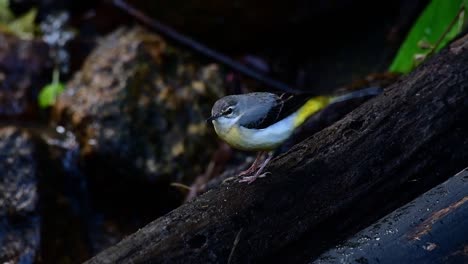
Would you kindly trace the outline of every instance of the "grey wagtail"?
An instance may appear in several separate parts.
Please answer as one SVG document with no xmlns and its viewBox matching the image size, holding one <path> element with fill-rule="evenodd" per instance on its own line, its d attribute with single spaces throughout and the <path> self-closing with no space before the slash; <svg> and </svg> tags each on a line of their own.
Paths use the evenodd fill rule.
<svg viewBox="0 0 468 264">
<path fill-rule="evenodd" d="M 291 136 L 296 128 L 300 126 L 311 116 L 324 108 L 330 104 L 340 102 L 351 99 L 367 96 L 372 96 L 381 93 L 382 89 L 373 87 L 355 91 L 339 96 L 321 96 L 311 97 L 304 95 L 279 96 L 275 94 L 266 92 L 256 92 L 244 94 L 226 96 L 216 101 L 212 109 L 211 117 L 207 120 L 213 123 L 215 131 L 220 138 L 234 148 L 247 151 L 258 151 L 257 157 L 250 168 L 245 171 L 241 172 L 239 176 L 244 176 L 239 182 L 244 182 L 251 183 L 260 177 L 266 176 L 262 172 L 265 167 L 271 159 L 273 155 L 273 151 Z M 263 163 L 260 162 L 263 155 L 268 152 L 268 156 Z"/>
</svg>

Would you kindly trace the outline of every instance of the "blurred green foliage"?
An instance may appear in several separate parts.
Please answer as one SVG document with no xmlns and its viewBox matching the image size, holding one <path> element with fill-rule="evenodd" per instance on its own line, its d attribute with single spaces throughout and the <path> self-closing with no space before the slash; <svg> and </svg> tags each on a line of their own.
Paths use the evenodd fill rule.
<svg viewBox="0 0 468 264">
<path fill-rule="evenodd" d="M 464 21 L 463 28 L 467 28 L 468 26 L 468 0 L 463 0 L 464 10 Z"/>
<path fill-rule="evenodd" d="M 9 0 L 0 0 L 0 32 L 4 32 L 13 34 L 23 39 L 31 39 L 34 37 L 37 27 L 35 21 L 37 14 L 37 9 L 33 8 L 24 14 L 18 17 L 15 17 L 9 6 Z"/>
<path fill-rule="evenodd" d="M 59 73 L 58 69 L 54 69 L 53 75 L 53 79 L 51 83 L 43 87 L 39 94 L 38 100 L 40 108 L 46 108 L 50 106 L 54 105 L 55 102 L 57 97 L 60 93 L 62 93 L 65 88 L 64 84 L 60 82 L 59 77 Z"/>
<path fill-rule="evenodd" d="M 14 17 L 9 7 L 9 0 L 0 0 L 0 23 L 1 23 L 13 20 L 14 18 Z"/>
<path fill-rule="evenodd" d="M 24 14 L 18 17 L 15 17 L 9 6 L 9 0 L 0 0 L 0 32 L 3 32 L 11 34 L 23 39 L 30 39 L 34 38 L 36 32 L 38 32 L 35 22 L 37 14 L 37 9 L 33 8 Z M 53 72 L 52 82 L 43 87 L 39 94 L 38 99 L 39 106 L 43 108 L 51 106 L 55 103 L 57 97 L 65 88 L 64 84 L 59 81 L 59 72 L 56 68 Z"/>
<path fill-rule="evenodd" d="M 468 14 L 464 10 L 468 10 L 468 0 L 432 0 L 423 11 L 413 26 L 399 50 L 389 69 L 390 72 L 407 73 L 411 71 L 416 66 L 428 56 L 442 48 L 459 33 L 461 32 L 467 20 L 466 18 Z"/>
</svg>

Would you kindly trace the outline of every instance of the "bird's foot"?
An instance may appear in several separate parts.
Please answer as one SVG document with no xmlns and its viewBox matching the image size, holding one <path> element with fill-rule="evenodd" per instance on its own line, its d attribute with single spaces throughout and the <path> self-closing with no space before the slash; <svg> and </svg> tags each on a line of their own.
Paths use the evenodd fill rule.
<svg viewBox="0 0 468 264">
<path fill-rule="evenodd" d="M 252 176 L 244 176 L 238 181 L 241 182 L 248 182 L 246 183 L 250 184 L 256 180 L 258 178 L 263 178 L 272 173 L 269 172 L 265 172 L 261 174 L 256 174 Z"/>
<path fill-rule="evenodd" d="M 240 172 L 238 176 L 243 176 L 252 175 L 258 170 L 260 166 L 262 161 L 262 157 L 264 153 L 265 152 L 258 152 L 256 158 L 252 164 L 249 168 L 241 172 Z"/>
<path fill-rule="evenodd" d="M 240 172 L 238 176 L 242 176 L 251 175 L 259 168 L 255 167 L 251 166 L 251 167 L 246 170 L 245 170 L 241 172 Z"/>
</svg>

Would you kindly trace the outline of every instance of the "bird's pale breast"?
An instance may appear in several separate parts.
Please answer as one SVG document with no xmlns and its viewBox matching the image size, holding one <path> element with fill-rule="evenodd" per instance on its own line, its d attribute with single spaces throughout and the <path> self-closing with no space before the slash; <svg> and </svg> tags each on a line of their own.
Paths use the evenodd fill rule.
<svg viewBox="0 0 468 264">
<path fill-rule="evenodd" d="M 215 125 L 215 130 L 219 137 L 233 147 L 241 150 L 254 151 L 273 150 L 290 137 L 293 132 L 295 127 L 294 122 L 297 114 L 294 114 L 264 129 L 251 129 L 240 126 L 236 124 L 227 130 L 220 129 Z"/>
</svg>

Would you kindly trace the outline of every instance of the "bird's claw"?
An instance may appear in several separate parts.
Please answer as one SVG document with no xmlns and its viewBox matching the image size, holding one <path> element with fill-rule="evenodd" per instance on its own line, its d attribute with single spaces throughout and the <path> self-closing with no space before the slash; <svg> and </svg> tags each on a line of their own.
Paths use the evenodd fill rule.
<svg viewBox="0 0 468 264">
<path fill-rule="evenodd" d="M 256 167 L 255 169 L 253 169 L 250 168 L 246 170 L 241 172 L 240 174 L 239 172 L 239 176 L 243 176 L 251 174 L 254 172 L 255 172 Z"/>
<path fill-rule="evenodd" d="M 244 176 L 238 181 L 241 182 L 247 182 L 249 184 L 255 181 L 257 177 L 258 176 L 253 175 L 255 176 Z"/>
<path fill-rule="evenodd" d="M 248 182 L 246 183 L 250 184 L 256 180 L 258 178 L 263 178 L 269 175 L 270 174 L 271 174 L 270 172 L 266 172 L 258 175 L 248 176 L 244 176 L 238 181 L 241 182 Z"/>
</svg>

